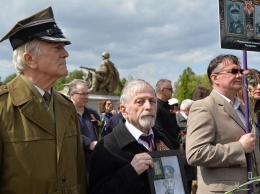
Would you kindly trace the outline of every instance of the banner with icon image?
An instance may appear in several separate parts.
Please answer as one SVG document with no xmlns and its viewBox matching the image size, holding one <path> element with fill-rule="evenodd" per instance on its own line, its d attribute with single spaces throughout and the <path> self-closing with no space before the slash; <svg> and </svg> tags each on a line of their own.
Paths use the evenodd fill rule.
<svg viewBox="0 0 260 194">
<path fill-rule="evenodd" d="M 219 0 L 219 10 L 220 32 L 220 38 L 221 48 L 240 50 L 255 51 L 260 51 L 260 0 L 247 0 L 249 1 L 241 0 Z"/>
</svg>

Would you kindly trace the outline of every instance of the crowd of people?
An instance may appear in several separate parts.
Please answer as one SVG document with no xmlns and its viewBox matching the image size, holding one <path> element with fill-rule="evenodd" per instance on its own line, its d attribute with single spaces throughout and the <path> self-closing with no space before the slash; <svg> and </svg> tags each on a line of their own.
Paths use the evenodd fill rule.
<svg viewBox="0 0 260 194">
<path fill-rule="evenodd" d="M 155 89 L 146 81 L 142 79 L 129 79 L 124 86 L 116 112 L 114 111 L 112 101 L 108 98 L 100 102 L 99 111 L 88 107 L 89 88 L 84 80 L 74 80 L 69 85 L 68 97 L 59 93 L 53 87 L 56 80 L 67 75 L 66 59 L 69 55 L 65 48 L 70 42 L 63 34 L 54 19 L 52 8 L 49 7 L 17 23 L 1 40 L 9 39 L 14 50 L 13 57 L 16 69 L 19 75 L 5 86 L 0 87 L 0 193 L 35 193 L 106 194 L 150 194 L 151 190 L 148 169 L 154 169 L 154 160 L 149 152 L 173 150 L 181 156 L 181 163 L 186 174 L 182 175 L 169 164 L 165 165 L 159 170 L 164 177 L 162 184 L 164 188 L 163 193 L 173 194 L 176 187 L 181 187 L 176 183 L 177 176 L 184 176 L 185 193 L 209 194 L 227 192 L 248 181 L 248 166 L 253 166 L 252 177 L 259 177 L 260 146 L 259 142 L 260 126 L 260 72 L 255 69 L 250 69 L 247 74 L 248 82 L 248 93 L 251 97 L 250 106 L 252 111 L 251 130 L 247 133 L 244 104 L 243 92 L 245 72 L 241 67 L 239 59 L 233 55 L 220 55 L 210 61 L 207 71 L 210 82 L 213 87 L 212 91 L 200 86 L 194 92 L 192 99 L 185 99 L 180 103 L 178 99 L 173 98 L 173 87 L 171 81 L 167 79 L 160 79 L 156 84 Z M 259 191 L 259 181 L 252 185 L 254 191 Z M 253 156 L 252 160 L 248 160 L 248 156 Z M 241 193 L 248 193 L 245 189 Z"/>
</svg>

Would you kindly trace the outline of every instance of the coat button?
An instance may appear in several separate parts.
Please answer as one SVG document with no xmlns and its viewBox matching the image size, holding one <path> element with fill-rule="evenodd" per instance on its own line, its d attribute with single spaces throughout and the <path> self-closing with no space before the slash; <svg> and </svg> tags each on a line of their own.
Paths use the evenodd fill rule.
<svg viewBox="0 0 260 194">
<path fill-rule="evenodd" d="M 62 181 L 65 182 L 66 182 L 66 176 L 63 175 L 62 177 Z"/>
</svg>

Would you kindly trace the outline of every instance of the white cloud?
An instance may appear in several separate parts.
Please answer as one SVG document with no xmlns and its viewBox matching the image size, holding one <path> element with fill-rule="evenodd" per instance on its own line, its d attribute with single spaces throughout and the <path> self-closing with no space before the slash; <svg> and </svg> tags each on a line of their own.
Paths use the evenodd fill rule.
<svg viewBox="0 0 260 194">
<path fill-rule="evenodd" d="M 1 25 L 0 37 L 11 29 L 16 22 L 50 5 L 52 6 L 55 18 L 64 35 L 71 40 L 72 44 L 66 47 L 70 55 L 67 61 L 69 72 L 79 68 L 79 66 L 86 66 L 94 68 L 98 68 L 101 61 L 101 52 L 108 51 L 111 56 L 111 60 L 118 69 L 121 77 L 136 76 L 150 82 L 154 85 L 158 79 L 165 78 L 176 81 L 183 70 L 189 67 L 197 74 L 202 74 L 206 73 L 207 66 L 210 60 L 219 54 L 228 53 L 235 54 L 242 59 L 242 51 L 220 49 L 219 40 L 218 1 L 213 1 L 209 4 L 207 0 L 180 1 L 174 0 L 155 1 L 157 0 L 142 1 L 140 0 L 79 0 L 75 1 L 69 0 L 47 0 L 41 1 L 21 0 L 17 1 L 13 0 L 2 0 L 1 5 L 0 19 Z M 12 62 L 12 50 L 8 40 L 0 44 L 0 75 L 2 79 L 15 72 Z M 260 56 L 255 52 L 248 52 L 248 67 L 259 67 Z"/>
</svg>

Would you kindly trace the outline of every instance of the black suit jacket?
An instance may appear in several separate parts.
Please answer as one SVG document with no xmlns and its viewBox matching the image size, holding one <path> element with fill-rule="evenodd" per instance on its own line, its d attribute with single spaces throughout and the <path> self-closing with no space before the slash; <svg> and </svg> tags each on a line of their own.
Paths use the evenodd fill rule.
<svg viewBox="0 0 260 194">
<path fill-rule="evenodd" d="M 163 102 L 162 100 L 158 99 L 157 102 L 157 114 L 154 128 L 158 131 L 162 132 L 170 141 L 172 144 L 174 149 L 179 149 L 180 147 L 179 140 L 178 142 L 178 137 L 180 132 L 180 128 L 178 127 L 176 119 L 176 115 L 171 113 L 170 112 L 171 106 L 167 103 L 169 102 Z"/>
<path fill-rule="evenodd" d="M 139 176 L 138 175 L 130 163 L 136 154 L 144 152 L 148 152 L 146 148 L 142 145 L 137 142 L 136 140 L 128 130 L 125 125 L 125 120 L 121 119 L 119 123 L 112 132 L 99 141 L 95 148 L 91 158 L 90 167 L 90 183 L 89 181 L 90 194 L 102 194 L 106 193 L 117 194 L 149 194 L 149 185 L 147 173 L 146 171 Z M 161 133 L 153 129 L 154 135 L 154 142 L 161 140 L 171 149 L 173 149 L 168 139 Z"/>
</svg>

